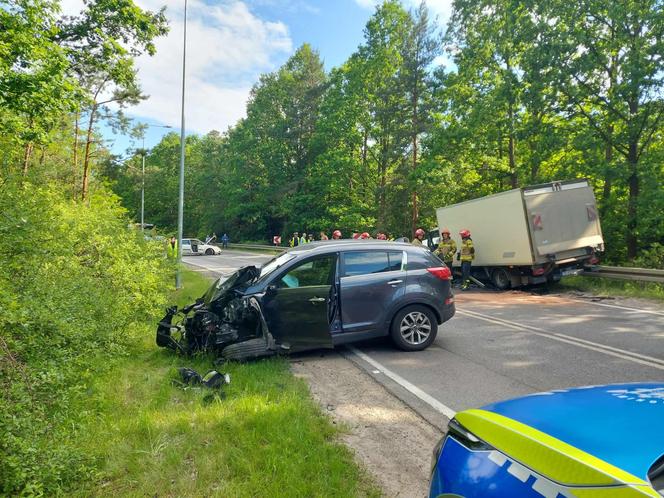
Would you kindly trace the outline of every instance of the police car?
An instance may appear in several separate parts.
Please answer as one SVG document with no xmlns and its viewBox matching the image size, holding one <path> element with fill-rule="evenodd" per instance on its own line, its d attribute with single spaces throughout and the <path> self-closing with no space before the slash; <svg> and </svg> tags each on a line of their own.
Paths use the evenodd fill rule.
<svg viewBox="0 0 664 498">
<path fill-rule="evenodd" d="M 430 497 L 461 498 L 618 498 L 664 497 L 664 383 L 644 383 L 594 386 L 540 393 L 460 412 L 450 422 L 447 433 L 434 450 L 430 491 Z"/>
</svg>

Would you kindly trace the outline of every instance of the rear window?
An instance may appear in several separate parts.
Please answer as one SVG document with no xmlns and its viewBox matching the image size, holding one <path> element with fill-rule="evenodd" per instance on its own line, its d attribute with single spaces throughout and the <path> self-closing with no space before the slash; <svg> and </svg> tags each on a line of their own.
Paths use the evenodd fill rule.
<svg viewBox="0 0 664 498">
<path fill-rule="evenodd" d="M 399 270 L 401 269 L 402 251 L 356 251 L 344 253 L 344 276 L 350 276 L 372 274 Z"/>
<path fill-rule="evenodd" d="M 427 268 L 441 266 L 442 262 L 430 252 L 427 250 L 415 250 L 408 251 L 408 265 L 407 263 L 408 270 L 414 270 L 425 269 Z"/>
</svg>

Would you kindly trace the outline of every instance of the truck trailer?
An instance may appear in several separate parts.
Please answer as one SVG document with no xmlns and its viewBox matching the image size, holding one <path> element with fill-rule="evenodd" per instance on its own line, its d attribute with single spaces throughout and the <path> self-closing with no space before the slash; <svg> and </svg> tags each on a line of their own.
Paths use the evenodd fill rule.
<svg viewBox="0 0 664 498">
<path fill-rule="evenodd" d="M 519 287 L 524 285 L 558 281 L 563 275 L 578 274 L 584 266 L 598 262 L 596 254 L 604 250 L 604 243 L 594 194 L 586 179 L 556 182 L 516 189 L 440 208 L 436 212 L 439 229 L 448 228 L 460 247 L 459 230 L 469 229 L 475 248 L 475 258 L 473 262 L 473 276 L 481 280 L 489 281 L 499 289 Z M 455 259 L 453 266 L 460 266 L 460 262 Z"/>
</svg>

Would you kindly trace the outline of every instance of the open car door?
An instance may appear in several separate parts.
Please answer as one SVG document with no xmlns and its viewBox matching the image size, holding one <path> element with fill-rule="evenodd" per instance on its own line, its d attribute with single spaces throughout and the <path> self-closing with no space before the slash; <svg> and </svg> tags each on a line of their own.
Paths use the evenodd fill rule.
<svg viewBox="0 0 664 498">
<path fill-rule="evenodd" d="M 266 320 L 271 333 L 278 343 L 290 346 L 290 351 L 299 351 L 311 349 L 333 347 L 330 330 L 331 311 L 338 309 L 337 295 L 334 284 L 337 266 L 337 254 L 327 254 L 307 259 L 277 276 L 270 286 L 263 300 Z"/>
</svg>

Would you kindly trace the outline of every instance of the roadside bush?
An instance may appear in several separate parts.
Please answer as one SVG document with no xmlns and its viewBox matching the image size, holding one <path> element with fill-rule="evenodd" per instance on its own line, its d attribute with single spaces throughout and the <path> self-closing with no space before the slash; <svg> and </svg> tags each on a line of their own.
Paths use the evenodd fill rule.
<svg viewBox="0 0 664 498">
<path fill-rule="evenodd" d="M 650 248 L 642 251 L 638 258 L 634 259 L 633 266 L 638 267 L 657 269 L 664 269 L 664 245 L 657 243 L 653 243 Z"/>
<path fill-rule="evenodd" d="M 139 334 L 144 334 L 147 319 L 157 316 L 169 289 L 170 268 L 159 245 L 146 242 L 138 231 L 127 229 L 128 221 L 116 197 L 103 189 L 93 195 L 88 206 L 68 200 L 57 188 L 7 182 L 0 187 L 0 462 L 0 493 L 37 495 L 61 492 L 70 482 L 93 475 L 96 463 L 77 449 L 73 441 L 83 420 L 96 415 L 91 386 L 95 376 L 111 366 L 114 360 L 124 354 Z"/>
</svg>

